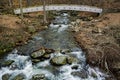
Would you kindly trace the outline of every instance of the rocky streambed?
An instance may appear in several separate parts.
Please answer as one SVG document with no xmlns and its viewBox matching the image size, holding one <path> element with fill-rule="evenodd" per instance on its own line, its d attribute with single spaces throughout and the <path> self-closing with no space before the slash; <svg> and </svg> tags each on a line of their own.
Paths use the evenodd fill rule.
<svg viewBox="0 0 120 80">
<path fill-rule="evenodd" d="M 34 36 L 32 40 L 29 40 L 28 44 L 19 47 L 15 49 L 2 59 L 1 58 L 0 65 L 0 80 L 106 80 L 106 79 L 111 76 L 101 71 L 99 68 L 95 67 L 90 67 L 89 64 L 86 63 L 86 58 L 84 53 L 74 39 L 72 32 L 70 30 L 70 26 L 69 15 L 65 13 L 63 13 L 56 17 L 54 21 L 50 24 L 48 29 L 40 32 Z"/>
</svg>

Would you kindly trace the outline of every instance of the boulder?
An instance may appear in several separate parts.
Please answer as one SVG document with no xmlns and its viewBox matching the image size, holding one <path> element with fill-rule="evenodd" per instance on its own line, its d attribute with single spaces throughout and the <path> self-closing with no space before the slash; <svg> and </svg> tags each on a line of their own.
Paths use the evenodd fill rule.
<svg viewBox="0 0 120 80">
<path fill-rule="evenodd" d="M 75 63 L 79 63 L 79 60 L 77 58 L 70 56 L 68 56 L 67 59 L 67 63 L 70 64 Z"/>
<path fill-rule="evenodd" d="M 61 52 L 59 53 L 63 54 L 70 53 L 70 50 L 68 49 L 64 49 L 59 51 Z"/>
<path fill-rule="evenodd" d="M 49 59 L 50 58 L 50 54 L 46 54 L 42 57 L 45 59 Z"/>
<path fill-rule="evenodd" d="M 50 54 L 55 52 L 55 50 L 51 49 L 47 49 L 46 47 L 45 52 L 48 54 Z"/>
<path fill-rule="evenodd" d="M 51 49 L 43 48 L 38 49 L 40 50 L 34 51 L 35 52 L 31 53 L 31 57 L 34 58 L 34 59 L 44 57 L 42 58 L 49 59 L 50 58 L 50 54 L 55 52 L 55 50 Z"/>
<path fill-rule="evenodd" d="M 23 74 L 19 74 L 12 79 L 13 80 L 24 80 L 25 79 L 25 75 Z"/>
<path fill-rule="evenodd" d="M 33 63 L 37 63 L 41 61 L 40 59 L 32 59 L 32 60 Z"/>
<path fill-rule="evenodd" d="M 77 65 L 75 65 L 70 68 L 74 69 L 78 69 L 79 66 Z"/>
<path fill-rule="evenodd" d="M 43 49 L 41 49 L 37 51 L 32 53 L 31 56 L 31 57 L 35 59 L 35 58 L 39 58 L 43 56 L 45 54 L 45 50 Z"/>
<path fill-rule="evenodd" d="M 91 75 L 93 78 L 97 78 L 97 74 L 94 72 L 92 72 Z"/>
<path fill-rule="evenodd" d="M 67 64 L 67 57 L 65 56 L 58 56 L 56 57 L 55 57 L 50 60 L 51 64 L 58 66 L 61 66 Z"/>
<path fill-rule="evenodd" d="M 9 74 L 5 74 L 2 76 L 2 80 L 9 80 L 10 76 L 12 75 Z"/>
<path fill-rule="evenodd" d="M 2 64 L 3 67 L 9 66 L 15 61 L 13 60 L 6 60 L 8 61 L 4 61 Z"/>
<path fill-rule="evenodd" d="M 35 76 L 34 74 L 31 80 L 46 80 L 45 75 L 43 74 L 36 74 Z"/>
<path fill-rule="evenodd" d="M 74 76 L 76 76 L 84 79 L 88 77 L 87 72 L 85 70 L 81 70 L 81 71 L 72 72 L 71 74 Z"/>
</svg>

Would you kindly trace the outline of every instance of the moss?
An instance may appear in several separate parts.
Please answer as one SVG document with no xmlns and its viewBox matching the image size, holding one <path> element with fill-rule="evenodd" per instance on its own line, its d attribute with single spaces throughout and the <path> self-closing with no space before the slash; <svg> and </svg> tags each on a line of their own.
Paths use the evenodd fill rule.
<svg viewBox="0 0 120 80">
<path fill-rule="evenodd" d="M 1 43 L 0 41 L 0 55 L 2 55 L 7 52 L 11 51 L 13 48 L 14 46 L 15 48 L 15 44 L 14 43 L 10 43 L 6 44 L 7 43 Z"/>
</svg>

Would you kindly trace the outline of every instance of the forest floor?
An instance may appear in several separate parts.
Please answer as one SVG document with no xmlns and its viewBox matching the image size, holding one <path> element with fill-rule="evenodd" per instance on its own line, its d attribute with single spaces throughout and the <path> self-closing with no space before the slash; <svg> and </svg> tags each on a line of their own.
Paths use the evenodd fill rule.
<svg viewBox="0 0 120 80">
<path fill-rule="evenodd" d="M 73 30 L 75 33 L 75 38 L 76 40 L 82 48 L 83 50 L 86 54 L 87 59 L 87 63 L 88 63 L 93 66 L 97 66 L 101 67 L 107 71 L 112 72 L 118 80 L 120 80 L 120 71 L 119 73 L 120 67 L 120 13 L 107 13 L 109 14 L 105 14 L 98 18 L 90 20 L 90 21 L 76 20 L 76 23 L 79 22 L 76 27 L 73 28 Z M 113 79 L 108 79 L 111 80 Z"/>
<path fill-rule="evenodd" d="M 27 40 L 31 38 L 31 34 L 32 35 L 38 31 L 45 29 L 46 27 L 42 25 L 42 15 L 39 11 L 39 13 L 35 13 L 24 15 L 24 21 L 22 22 L 19 16 L 8 14 L 1 14 L 0 17 L 0 54 L 2 54 L 8 52 L 14 48 L 14 47 L 24 45 L 22 44 L 27 44 Z"/>
</svg>

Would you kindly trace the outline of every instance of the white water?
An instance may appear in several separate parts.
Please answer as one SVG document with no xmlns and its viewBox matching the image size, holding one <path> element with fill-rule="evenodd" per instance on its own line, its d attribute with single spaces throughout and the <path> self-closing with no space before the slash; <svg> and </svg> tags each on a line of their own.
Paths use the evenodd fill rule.
<svg viewBox="0 0 120 80">
<path fill-rule="evenodd" d="M 35 65 L 32 65 L 32 63 L 29 57 L 30 56 L 24 56 L 16 54 L 10 54 L 7 56 L 7 60 L 14 60 L 15 62 L 9 67 L 3 67 L 0 71 L 0 80 L 3 80 L 1 79 L 2 75 L 3 75 L 7 73 L 12 74 L 12 77 L 11 75 L 10 80 L 18 74 L 23 73 L 26 77 L 26 79 L 24 80 L 28 80 L 33 76 L 31 75 L 37 74 L 41 74 L 41 73 L 45 74 L 46 77 L 50 79 L 48 80 L 105 80 L 105 78 L 104 78 L 106 75 L 100 72 L 98 68 L 94 68 L 88 67 L 88 78 L 84 79 L 82 79 L 82 78 L 71 75 L 71 72 L 78 71 L 79 71 L 83 68 L 81 64 L 77 64 L 77 63 L 69 65 L 65 65 L 58 68 L 55 68 L 60 72 L 57 75 L 52 73 L 52 71 L 51 71 L 46 67 L 51 67 L 53 69 L 54 67 L 50 65 L 49 60 L 46 60 Z M 75 55 L 81 60 L 85 60 L 85 56 L 82 56 L 82 54 L 79 50 L 78 52 L 70 52 Z M 53 56 L 57 56 L 64 55 L 59 53 L 54 53 L 50 56 L 55 57 Z M 74 65 L 79 65 L 78 69 L 77 70 L 70 68 Z M 11 70 L 12 65 L 16 65 L 18 66 L 15 70 Z M 96 78 L 92 77 L 91 74 L 93 71 L 97 76 Z M 22 64 L 22 68 L 18 68 L 21 67 Z"/>
</svg>

